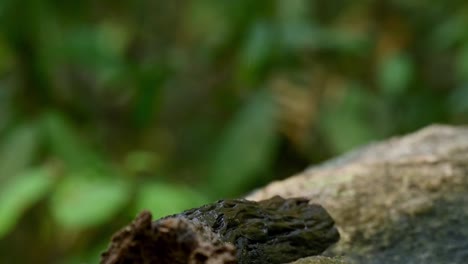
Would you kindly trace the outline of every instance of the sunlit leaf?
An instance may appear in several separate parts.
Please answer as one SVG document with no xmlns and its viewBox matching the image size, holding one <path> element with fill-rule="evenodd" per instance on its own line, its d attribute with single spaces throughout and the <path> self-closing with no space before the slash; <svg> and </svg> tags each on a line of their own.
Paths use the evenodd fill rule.
<svg viewBox="0 0 468 264">
<path fill-rule="evenodd" d="M 99 175 L 93 175 L 97 172 L 84 170 L 73 174 L 64 179 L 59 184 L 56 191 L 53 195 L 51 203 L 52 212 L 57 222 L 66 227 L 77 229 L 86 228 L 102 224 L 107 221 L 113 216 L 128 202 L 130 194 L 129 187 L 125 182 L 115 179 Z"/>
<path fill-rule="evenodd" d="M 378 76 L 378 81 L 381 88 L 384 92 L 390 95 L 394 95 L 401 94 L 409 88 L 409 84 L 413 76 L 413 65 L 411 60 L 407 55 L 397 54 L 399 55 L 390 56 L 384 59 L 379 66 Z"/>
<path fill-rule="evenodd" d="M 168 215 L 178 213 L 184 210 L 199 206 L 206 202 L 206 198 L 184 186 L 171 185 L 166 183 L 153 182 L 151 183 L 146 183 L 141 186 L 137 194 L 136 205 L 137 212 L 144 210 L 150 210 L 155 218 L 159 218 Z"/>
<path fill-rule="evenodd" d="M 52 186 L 53 182 L 53 178 L 46 169 L 32 169 L 17 175 L 0 187 L 0 238 L 9 232 L 16 224 L 23 213 L 47 194 Z"/>
<path fill-rule="evenodd" d="M 0 181 L 7 178 L 15 176 L 31 164 L 36 156 L 39 143 L 38 131 L 34 123 L 31 124 L 19 125 L 10 131 L 8 135 L 3 140 L 0 145 Z"/>
<path fill-rule="evenodd" d="M 246 104 L 228 125 L 220 142 L 219 148 L 213 156 L 209 181 L 212 187 L 212 192 L 226 196 L 231 195 L 252 183 L 264 170 L 270 166 L 274 154 L 277 141 L 277 125 L 276 106 L 271 95 L 265 91 L 260 91 L 257 95 L 252 98 Z"/>
</svg>

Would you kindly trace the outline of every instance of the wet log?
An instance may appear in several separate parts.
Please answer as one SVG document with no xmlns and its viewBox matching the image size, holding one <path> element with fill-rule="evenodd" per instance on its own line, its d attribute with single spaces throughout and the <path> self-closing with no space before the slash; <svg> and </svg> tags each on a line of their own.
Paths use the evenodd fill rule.
<svg viewBox="0 0 468 264">
<path fill-rule="evenodd" d="M 287 263 L 303 257 L 317 255 L 339 240 L 339 234 L 333 220 L 322 206 L 315 204 L 310 204 L 308 199 L 298 198 L 284 199 L 277 195 L 273 198 L 257 202 L 240 199 L 234 200 L 223 200 L 151 222 L 151 215 L 147 212 L 142 214 L 131 224 L 114 235 L 110 247 L 102 256 L 101 263 L 106 264 L 141 263 L 193 263 L 228 264 L 235 263 L 264 264 Z"/>
</svg>

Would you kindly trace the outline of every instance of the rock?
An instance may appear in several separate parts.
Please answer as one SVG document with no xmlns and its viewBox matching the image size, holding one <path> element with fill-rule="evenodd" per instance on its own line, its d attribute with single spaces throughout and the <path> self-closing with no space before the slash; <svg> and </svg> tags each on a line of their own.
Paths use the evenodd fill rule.
<svg viewBox="0 0 468 264">
<path fill-rule="evenodd" d="M 247 199 L 262 200 L 277 195 L 288 197 L 302 196 L 324 206 L 335 220 L 342 239 L 328 254 L 345 255 L 346 260 L 363 263 L 465 263 L 468 258 L 468 226 L 463 222 L 468 217 L 468 131 L 467 127 L 431 126 L 415 133 L 398 138 L 394 138 L 358 149 L 321 165 L 315 166 L 286 180 L 272 183 L 248 196 Z"/>
<path fill-rule="evenodd" d="M 346 264 L 349 262 L 346 262 L 340 258 L 338 257 L 333 257 L 335 258 L 323 256 L 312 256 L 314 257 L 309 257 L 301 259 L 291 263 L 289 264 Z"/>
</svg>

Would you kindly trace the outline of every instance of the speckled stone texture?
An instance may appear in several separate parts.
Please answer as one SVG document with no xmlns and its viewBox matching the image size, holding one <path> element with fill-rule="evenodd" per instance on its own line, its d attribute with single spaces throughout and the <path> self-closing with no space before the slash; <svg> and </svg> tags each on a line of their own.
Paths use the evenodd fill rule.
<svg viewBox="0 0 468 264">
<path fill-rule="evenodd" d="M 467 263 L 468 255 L 468 205 L 468 128 L 434 125 L 408 135 L 374 143 L 317 166 L 312 167 L 301 173 L 285 180 L 272 183 L 248 196 L 247 199 L 262 200 L 277 195 L 284 197 L 304 196 L 325 207 L 335 220 L 341 235 L 340 241 L 328 254 L 344 255 L 344 259 L 353 263 L 375 264 L 398 263 Z"/>
</svg>

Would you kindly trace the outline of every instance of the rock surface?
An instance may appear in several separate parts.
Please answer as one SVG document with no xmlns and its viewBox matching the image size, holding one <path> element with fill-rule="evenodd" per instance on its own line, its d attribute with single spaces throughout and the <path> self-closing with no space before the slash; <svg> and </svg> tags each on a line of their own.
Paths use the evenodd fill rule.
<svg viewBox="0 0 468 264">
<path fill-rule="evenodd" d="M 312 256 L 314 257 L 309 257 L 301 259 L 291 263 L 292 264 L 347 264 L 347 262 L 346 262 L 340 258 L 334 258 L 322 256 Z"/>
<path fill-rule="evenodd" d="M 468 127 L 431 126 L 409 135 L 373 144 L 357 150 L 319 166 L 315 166 L 297 175 L 283 181 L 272 183 L 248 196 L 247 199 L 262 200 L 277 195 L 288 197 L 302 196 L 322 205 L 327 209 L 335 220 L 342 236 L 340 242 L 328 254 L 345 255 L 346 260 L 355 263 L 465 263 L 468 258 L 468 226 L 464 223 L 468 216 Z"/>
</svg>

